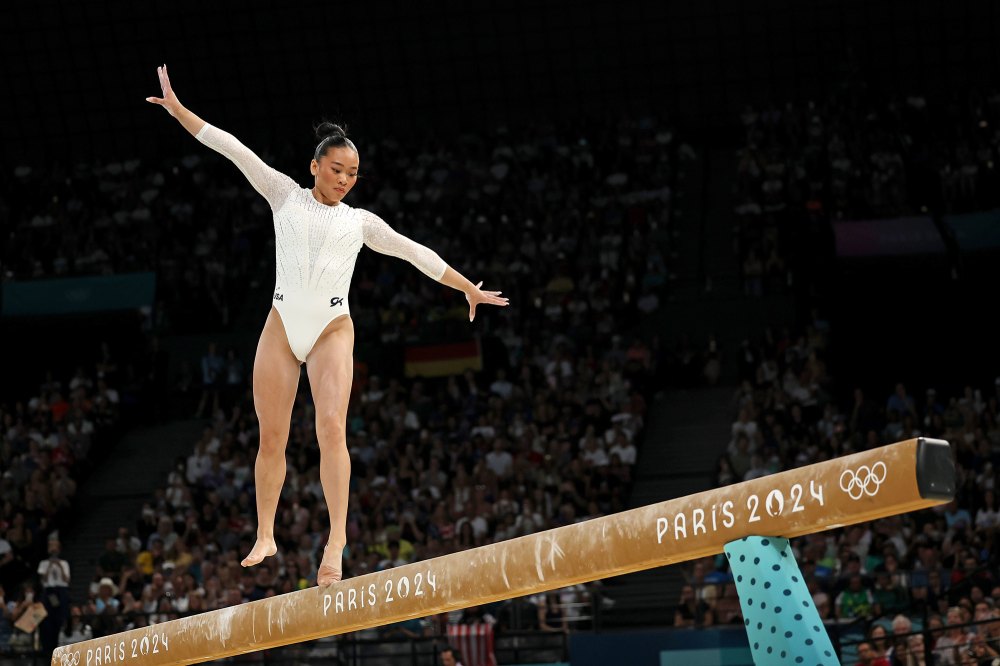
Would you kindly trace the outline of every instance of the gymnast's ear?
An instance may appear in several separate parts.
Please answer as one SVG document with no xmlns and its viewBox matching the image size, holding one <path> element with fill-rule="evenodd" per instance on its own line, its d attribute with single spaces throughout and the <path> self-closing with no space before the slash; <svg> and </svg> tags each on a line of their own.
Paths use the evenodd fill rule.
<svg viewBox="0 0 1000 666">
<path fill-rule="evenodd" d="M 310 164 L 310 171 L 313 176 L 317 176 L 319 167 L 317 160 L 313 159 Z"/>
</svg>

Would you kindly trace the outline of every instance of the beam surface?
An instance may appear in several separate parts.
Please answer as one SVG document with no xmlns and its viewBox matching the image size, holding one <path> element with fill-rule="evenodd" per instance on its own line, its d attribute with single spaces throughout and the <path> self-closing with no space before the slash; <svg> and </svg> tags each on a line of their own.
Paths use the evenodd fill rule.
<svg viewBox="0 0 1000 666">
<path fill-rule="evenodd" d="M 939 440 L 915 439 L 745 482 L 347 580 L 325 588 L 316 587 L 57 648 L 52 657 L 53 666 L 92 666 L 193 664 L 536 593 L 720 553 L 727 542 L 754 534 L 793 537 L 930 507 L 949 501 L 954 495 L 955 473 L 949 444 Z"/>
</svg>

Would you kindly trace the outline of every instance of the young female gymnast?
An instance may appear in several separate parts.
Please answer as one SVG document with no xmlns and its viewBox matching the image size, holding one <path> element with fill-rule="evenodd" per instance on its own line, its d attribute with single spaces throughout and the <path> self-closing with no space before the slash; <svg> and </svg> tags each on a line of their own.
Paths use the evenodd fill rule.
<svg viewBox="0 0 1000 666">
<path fill-rule="evenodd" d="M 316 132 L 320 139 L 309 167 L 315 181 L 311 189 L 300 188 L 292 179 L 270 167 L 232 135 L 205 122 L 177 101 L 165 65 L 157 68 L 163 97 L 147 97 L 148 102 L 160 105 L 199 141 L 230 159 L 271 206 L 274 220 L 276 257 L 276 285 L 271 308 L 259 340 L 253 370 L 253 397 L 260 428 L 260 443 L 255 465 L 256 500 L 258 523 L 256 543 L 241 564 L 248 568 L 277 553 L 273 529 L 277 506 L 286 471 L 285 452 L 301 363 L 305 363 L 316 409 L 316 431 L 321 453 L 320 474 L 332 526 L 317 575 L 317 583 L 323 587 L 341 579 L 341 553 L 345 545 L 350 458 L 346 445 L 346 417 L 352 381 L 354 330 L 348 307 L 348 291 L 357 255 L 363 244 L 381 253 L 406 259 L 429 277 L 464 293 L 470 307 L 470 323 L 479 304 L 506 306 L 509 301 L 498 291 L 483 291 L 446 264 L 435 252 L 395 232 L 380 217 L 342 202 L 357 181 L 360 153 L 340 127 L 326 122 Z"/>
</svg>

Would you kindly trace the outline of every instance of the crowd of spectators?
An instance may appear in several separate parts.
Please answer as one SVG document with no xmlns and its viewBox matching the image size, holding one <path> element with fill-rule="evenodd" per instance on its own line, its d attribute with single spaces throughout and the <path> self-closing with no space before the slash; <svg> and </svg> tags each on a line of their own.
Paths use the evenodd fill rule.
<svg viewBox="0 0 1000 666">
<path fill-rule="evenodd" d="M 635 327 L 640 315 L 656 312 L 667 288 L 666 243 L 677 148 L 673 134 L 650 118 L 608 124 L 536 125 L 405 149 L 392 138 L 360 145 L 369 181 L 351 204 L 371 208 L 402 232 L 432 247 L 468 274 L 485 277 L 519 305 L 476 320 L 504 350 L 484 371 L 437 379 L 410 379 L 367 372 L 359 362 L 347 423 L 352 469 L 345 576 L 353 576 L 623 510 L 655 368 L 654 342 Z M 197 410 L 208 418 L 203 434 L 144 508 L 136 523 L 109 537 L 86 599 L 73 599 L 62 642 L 301 589 L 312 584 L 330 525 L 319 477 L 313 406 L 305 383 L 295 403 L 287 451 L 290 464 L 275 524 L 280 554 L 249 570 L 238 566 L 256 536 L 253 468 L 258 432 L 248 381 L 250 359 L 214 347 L 189 373 L 205 387 Z M 177 324 L 187 312 L 199 317 L 235 302 L 258 282 L 269 289 L 274 260 L 267 207 L 225 159 L 192 143 L 193 154 L 174 160 L 82 167 L 55 176 L 20 168 L 17 239 L 4 259 L 6 279 L 155 269 L 158 275 L 157 331 L 184 330 Z M 467 321 L 463 296 L 437 286 L 402 261 L 363 252 L 354 277 L 351 308 L 360 337 L 387 343 L 447 335 Z M 591 590 L 578 585 L 531 601 L 466 610 L 463 621 L 489 619 L 504 627 L 561 631 L 583 615 Z M 429 630 L 418 622 L 383 628 L 381 635 L 415 635 Z M 289 154 L 263 154 L 291 174 L 298 164 Z M 95 256 L 94 261 L 65 261 L 70 256 Z M 216 324 L 236 317 L 230 309 Z"/>
<path fill-rule="evenodd" d="M 718 460 L 716 484 L 722 486 L 920 436 L 946 439 L 955 449 L 959 489 L 955 501 L 940 507 L 794 539 L 792 545 L 820 616 L 828 623 L 868 633 L 867 640 L 856 647 L 859 663 L 925 664 L 921 630 L 931 630 L 933 664 L 987 664 L 1000 655 L 1000 585 L 997 538 L 1000 521 L 995 495 L 1000 448 L 1000 385 L 939 395 L 934 386 L 915 396 L 900 382 L 887 397 L 858 388 L 843 401 L 825 365 L 828 324 L 816 315 L 803 336 L 769 332 L 759 343 L 746 345 L 740 387 L 735 396 L 731 438 Z M 686 570 L 690 584 L 683 590 L 674 623 L 680 626 L 743 623 L 735 586 L 723 557 L 699 560 Z"/>
<path fill-rule="evenodd" d="M 746 109 L 741 117 L 746 143 L 738 152 L 735 184 L 736 242 L 748 294 L 758 295 L 787 280 L 790 247 L 799 247 L 811 228 L 838 219 L 852 220 L 986 210 L 998 206 L 1000 186 L 1000 93 L 975 93 L 959 99 L 926 98 L 918 95 L 883 98 L 858 85 L 848 85 L 824 100 Z"/>
<path fill-rule="evenodd" d="M 502 343 L 504 357 L 484 372 L 431 380 L 367 375 L 359 365 L 347 421 L 352 473 L 345 575 L 353 576 L 619 511 L 629 489 L 652 378 L 666 360 L 652 339 L 635 333 L 640 315 L 655 312 L 669 285 L 665 248 L 677 151 L 673 135 L 650 119 L 598 126 L 535 126 L 447 143 L 429 141 L 415 150 L 389 138 L 362 146 L 370 182 L 358 189 L 358 201 L 471 274 L 488 276 L 521 306 L 500 311 L 480 324 Z M 994 490 L 1000 433 L 997 393 L 968 390 L 941 400 L 932 388 L 918 401 L 901 384 L 884 404 L 860 389 L 842 402 L 825 364 L 828 325 L 817 316 L 797 338 L 784 331 L 743 347 L 731 440 L 719 462 L 717 483 L 724 485 L 922 434 L 949 439 L 958 450 L 960 494 L 951 506 L 802 538 L 793 543 L 823 619 L 871 628 L 859 658 L 921 664 L 916 627 L 942 628 L 931 646 L 939 664 L 967 663 L 970 650 L 1000 650 L 1000 581 L 995 579 L 997 513 Z M 296 400 L 288 446 L 289 468 L 276 522 L 279 555 L 250 570 L 238 566 L 254 539 L 253 463 L 258 427 L 246 385 L 250 360 L 212 348 L 200 370 L 206 390 L 198 409 L 209 421 L 200 439 L 151 498 L 136 523 L 109 537 L 86 600 L 73 600 L 62 642 L 301 589 L 312 584 L 329 524 L 319 478 L 313 407 L 306 390 Z M 246 294 L 271 287 L 273 252 L 268 211 L 234 168 L 219 155 L 198 151 L 178 158 L 73 168 L 68 174 L 17 169 L 13 242 L 5 246 L 3 280 L 155 269 L 160 282 L 156 328 L 167 331 L 230 322 Z M 918 97 L 873 110 L 844 100 L 745 115 L 749 144 L 740 157 L 737 212 L 753 230 L 745 243 L 749 293 L 760 294 L 767 278 L 786 279 L 779 229 L 790 209 L 836 216 L 907 214 L 926 204 L 913 196 L 928 164 L 941 164 L 941 203 L 949 210 L 990 204 L 980 179 L 992 177 L 999 97 L 968 107 L 976 120 L 953 155 L 942 151 L 941 118 L 966 123 L 965 111 L 936 111 Z M 47 535 L 75 492 L 75 465 L 85 457 L 95 432 L 114 423 L 119 394 L 113 389 L 116 365 L 105 348 L 93 374 L 80 369 L 66 382 L 49 379 L 34 399 L 3 408 L 3 537 L 0 542 L 7 623 L 24 610 L 30 587 L 13 597 L 18 581 L 52 550 Z M 461 295 L 442 289 L 397 259 L 362 255 L 351 298 L 358 329 L 383 344 L 451 334 L 466 315 Z M 677 626 L 741 623 L 739 605 L 722 560 L 695 561 L 675 617 Z M 554 595 L 467 611 L 465 620 L 492 618 L 504 625 L 563 632 L 593 590 L 578 586 Z M 681 346 L 670 362 L 714 384 L 719 378 L 718 351 L 711 340 L 706 351 Z M 383 628 L 382 635 L 418 635 L 434 629 L 419 622 Z M 263 156 L 293 175 L 297 163 L 287 148 Z M 28 563 L 17 580 L 5 579 L 17 561 Z M 962 173 L 955 188 L 945 187 L 952 169 Z M 983 623 L 970 628 L 947 628 L 973 620 Z"/>
<path fill-rule="evenodd" d="M 603 357 L 589 357 L 565 347 L 550 357 L 543 354 L 515 369 L 512 382 L 502 369 L 489 378 L 467 372 L 464 376 L 432 381 L 371 378 L 357 387 L 348 417 L 352 471 L 345 576 L 354 576 L 579 521 L 623 509 L 645 412 L 642 388 L 651 369 L 643 358 L 633 358 L 610 347 Z M 312 403 L 302 394 L 293 413 L 288 449 L 289 467 L 276 522 L 279 555 L 249 570 L 238 565 L 256 537 L 252 464 L 257 436 L 251 405 L 243 402 L 226 415 L 220 410 L 187 459 L 179 460 L 167 483 L 145 507 L 135 529 L 124 528 L 107 542 L 83 615 L 96 615 L 94 631 L 118 630 L 127 622 L 152 621 L 284 593 L 312 585 L 330 524 L 319 478 Z M 545 615 L 520 618 L 518 626 L 544 626 Z M 499 619 L 499 608 L 482 609 Z M 577 598 L 587 592 L 580 588 L 572 591 Z"/>
<path fill-rule="evenodd" d="M 664 241 L 649 243 L 650 234 L 664 235 L 670 216 L 670 186 L 676 164 L 674 134 L 651 117 L 613 122 L 537 123 L 460 137 L 354 138 L 361 151 L 363 183 L 352 194 L 351 204 L 373 210 L 404 234 L 430 246 L 464 272 L 499 281 L 506 294 L 520 297 L 522 306 L 544 309 L 549 321 L 580 319 L 583 312 L 613 314 L 657 309 L 667 277 Z M 157 273 L 157 303 L 154 326 L 162 333 L 215 331 L 238 318 L 250 295 L 266 293 L 273 286 L 274 256 L 271 210 L 229 161 L 189 138 L 179 154 L 101 164 L 54 165 L 44 170 L 25 165 L 14 170 L 10 201 L 0 214 L 9 218 L 12 231 L 0 253 L 3 280 L 148 271 Z M 414 335 L 441 337 L 441 320 L 460 321 L 461 295 L 441 290 L 418 274 L 399 268 L 395 259 L 361 255 L 351 296 L 358 327 L 386 342 Z M 288 136 L 274 142 L 277 150 L 262 149 L 260 137 L 239 136 L 270 164 L 304 183 L 309 153 L 293 152 Z M 584 296 L 605 306 L 591 311 L 576 301 Z"/>
<path fill-rule="evenodd" d="M 69 581 L 69 573 L 61 566 L 49 568 L 59 555 L 58 531 L 72 516 L 79 483 L 92 469 L 95 450 L 113 437 L 119 424 L 120 395 L 116 388 L 119 371 L 118 361 L 107 344 L 102 344 L 94 361 L 67 373 L 49 372 L 33 396 L 0 403 L 0 502 L 0 651 L 25 634 L 13 631 L 13 625 L 34 602 L 43 600 L 40 592 L 46 589 L 65 588 Z"/>
</svg>

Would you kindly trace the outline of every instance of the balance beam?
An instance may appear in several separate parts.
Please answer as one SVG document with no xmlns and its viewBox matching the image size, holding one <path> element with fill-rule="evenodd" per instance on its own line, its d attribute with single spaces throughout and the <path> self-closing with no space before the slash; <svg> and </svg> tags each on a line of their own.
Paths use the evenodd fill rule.
<svg viewBox="0 0 1000 666">
<path fill-rule="evenodd" d="M 323 588 L 312 588 L 61 647 L 53 651 L 52 666 L 90 666 L 192 664 L 441 613 L 718 554 L 726 543 L 752 535 L 793 537 L 935 506 L 954 499 L 955 472 L 949 443 L 922 437 L 749 481 L 351 579 Z"/>
</svg>

